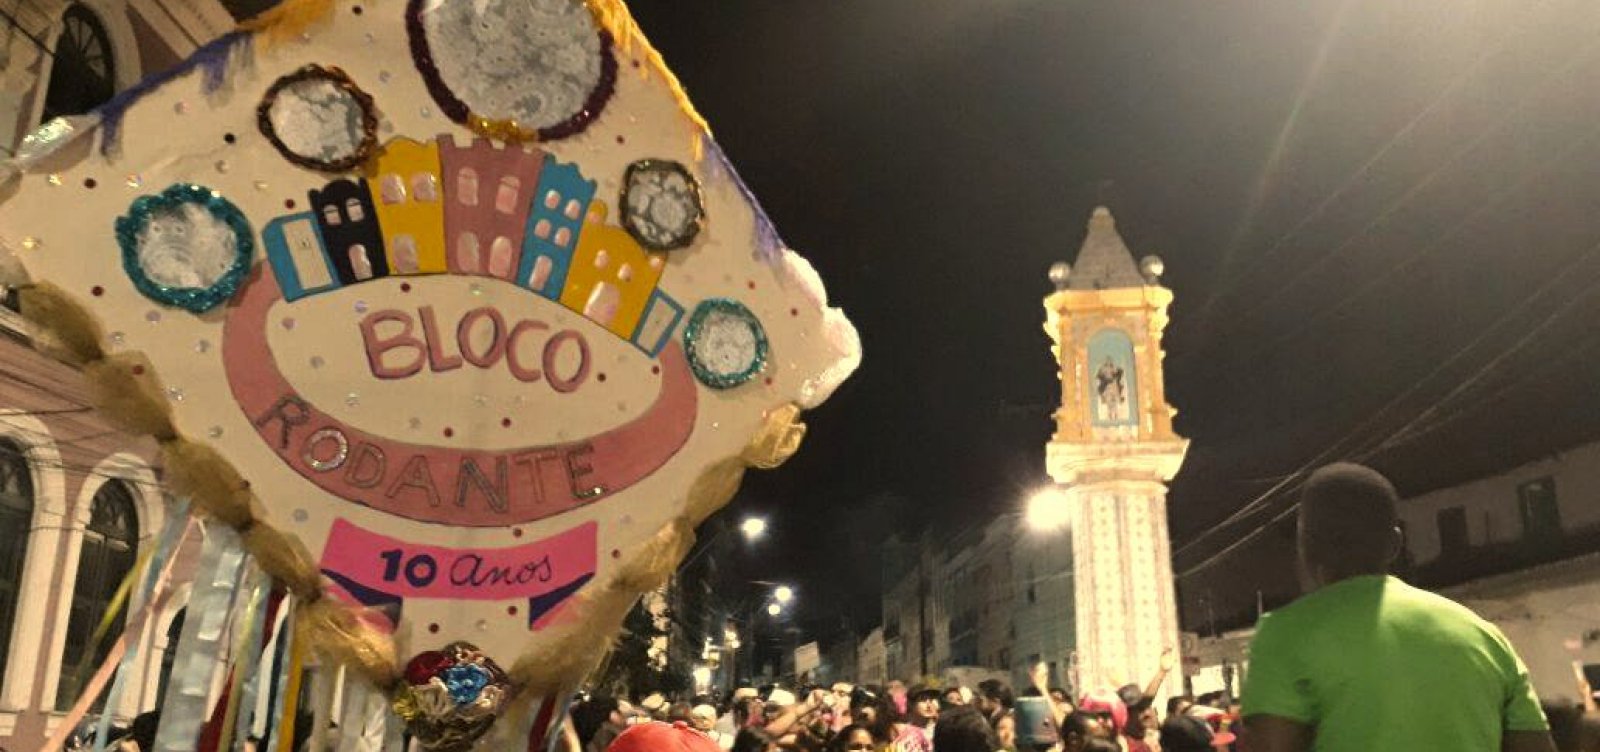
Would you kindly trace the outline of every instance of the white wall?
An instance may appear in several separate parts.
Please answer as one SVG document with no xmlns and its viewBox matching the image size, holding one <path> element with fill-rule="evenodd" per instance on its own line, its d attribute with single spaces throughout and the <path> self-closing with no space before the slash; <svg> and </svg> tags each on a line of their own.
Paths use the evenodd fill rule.
<svg viewBox="0 0 1600 752">
<path fill-rule="evenodd" d="M 1523 527 L 1517 490 L 1521 484 L 1548 476 L 1553 477 L 1563 530 L 1600 524 L 1600 442 L 1578 447 L 1551 458 L 1519 467 L 1509 472 L 1458 486 L 1431 492 L 1402 502 L 1399 513 L 1406 526 L 1408 549 L 1415 564 L 1424 564 L 1438 557 L 1441 547 L 1437 515 L 1441 510 L 1459 506 L 1466 510 L 1469 544 L 1473 546 L 1512 542 L 1522 538 Z"/>
</svg>

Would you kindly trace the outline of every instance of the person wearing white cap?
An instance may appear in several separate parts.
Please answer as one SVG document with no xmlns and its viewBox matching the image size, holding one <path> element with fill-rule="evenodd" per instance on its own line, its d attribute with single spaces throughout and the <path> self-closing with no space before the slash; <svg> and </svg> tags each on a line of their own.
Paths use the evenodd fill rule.
<svg viewBox="0 0 1600 752">
<path fill-rule="evenodd" d="M 717 712 L 714 706 L 703 704 L 692 707 L 690 714 L 690 723 L 691 727 L 707 736 L 722 749 L 727 750 L 732 748 L 734 735 L 716 730 L 717 720 Z"/>
</svg>

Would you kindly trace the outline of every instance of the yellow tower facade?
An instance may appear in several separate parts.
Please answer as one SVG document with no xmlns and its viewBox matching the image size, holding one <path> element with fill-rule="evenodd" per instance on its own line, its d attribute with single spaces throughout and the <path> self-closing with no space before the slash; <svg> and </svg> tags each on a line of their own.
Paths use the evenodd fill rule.
<svg viewBox="0 0 1600 752">
<path fill-rule="evenodd" d="M 1174 409 L 1167 403 L 1164 384 L 1162 339 L 1173 294 L 1159 283 L 1164 263 L 1152 255 L 1136 263 L 1106 207 L 1094 209 L 1075 263 L 1057 263 L 1049 273 L 1056 290 L 1045 298 L 1046 328 L 1059 371 L 1062 398 L 1055 416 L 1055 431 L 1046 448 L 1047 469 L 1070 508 L 1078 672 L 1085 689 L 1143 680 L 1158 668 L 1163 651 L 1177 649 L 1179 632 L 1166 510 L 1166 484 L 1179 471 L 1188 442 L 1173 432 Z"/>
</svg>

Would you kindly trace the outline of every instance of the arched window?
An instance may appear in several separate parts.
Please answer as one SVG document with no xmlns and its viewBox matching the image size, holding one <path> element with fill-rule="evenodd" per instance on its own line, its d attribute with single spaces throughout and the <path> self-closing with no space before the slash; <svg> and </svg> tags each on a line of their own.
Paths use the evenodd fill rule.
<svg viewBox="0 0 1600 752">
<path fill-rule="evenodd" d="M 133 493 L 123 481 L 107 480 L 92 498 L 89 522 L 84 533 L 70 608 L 56 701 L 56 709 L 67 710 L 77 699 L 83 684 L 105 659 L 125 624 L 126 608 L 122 609 L 96 644 L 91 644 L 96 628 L 104 620 L 119 585 L 134 565 L 137 556 L 138 524 Z M 102 697 L 94 707 L 101 708 Z"/>
<path fill-rule="evenodd" d="M 42 117 L 45 122 L 59 116 L 83 114 L 111 98 L 116 90 L 115 62 L 113 58 L 110 39 L 105 27 L 95 13 L 84 6 L 75 4 L 68 8 L 62 16 L 62 30 L 57 42 Z"/>
<path fill-rule="evenodd" d="M 31 472 L 27 460 L 20 447 L 10 442 L 0 442 L 0 541 L 5 541 L 4 550 L 0 550 L 0 681 L 4 678 L 9 645 L 19 603 L 18 597 L 28 543 L 34 502 Z"/>
</svg>

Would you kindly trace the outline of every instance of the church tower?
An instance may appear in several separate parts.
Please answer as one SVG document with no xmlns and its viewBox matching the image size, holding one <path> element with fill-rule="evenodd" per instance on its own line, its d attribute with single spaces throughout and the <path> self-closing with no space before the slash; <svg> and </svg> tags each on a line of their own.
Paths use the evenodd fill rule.
<svg viewBox="0 0 1600 752">
<path fill-rule="evenodd" d="M 1162 338 L 1173 293 L 1159 284 L 1164 263 L 1153 255 L 1136 264 L 1106 207 L 1095 208 L 1075 264 L 1057 263 L 1049 272 L 1056 290 L 1045 299 L 1046 329 L 1053 341 L 1062 390 L 1055 431 L 1046 448 L 1047 469 L 1068 508 L 1074 573 L 1078 678 L 1084 691 L 1117 683 L 1145 683 L 1157 669 L 1163 649 L 1177 650 L 1179 633 L 1166 509 L 1166 485 L 1182 464 L 1188 442 L 1172 431 L 1173 408 L 1168 405 L 1164 392 Z"/>
</svg>

